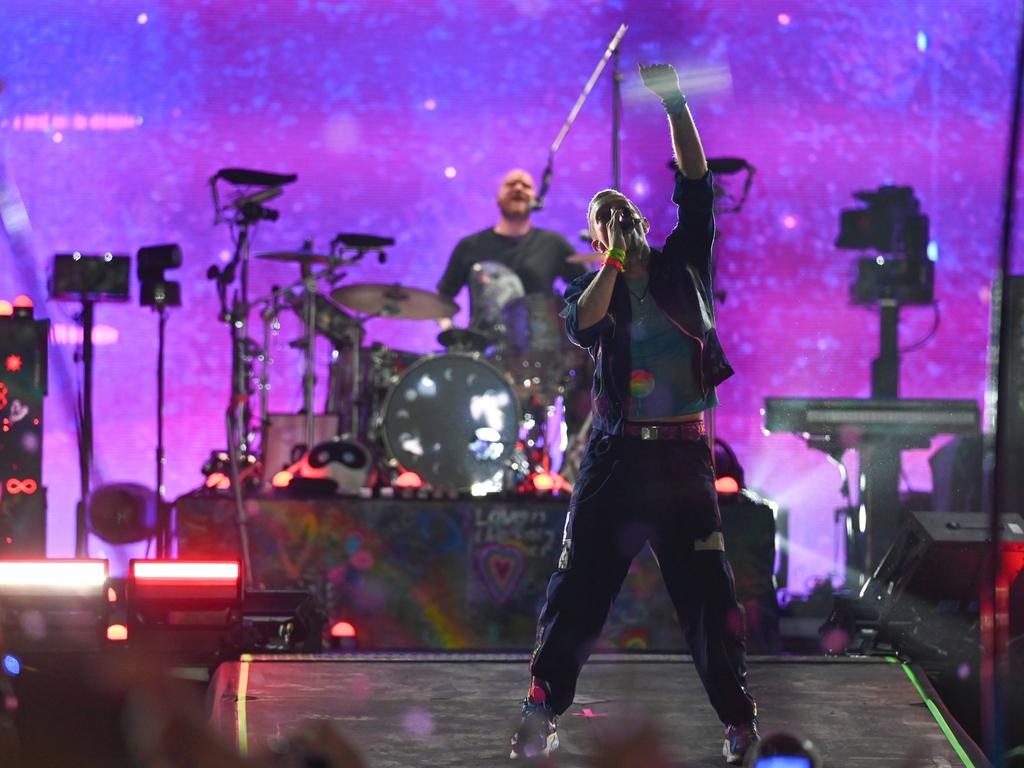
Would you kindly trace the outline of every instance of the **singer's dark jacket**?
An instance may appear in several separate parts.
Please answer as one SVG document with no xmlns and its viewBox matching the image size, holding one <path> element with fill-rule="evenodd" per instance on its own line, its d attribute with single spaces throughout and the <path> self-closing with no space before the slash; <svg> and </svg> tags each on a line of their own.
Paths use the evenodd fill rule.
<svg viewBox="0 0 1024 768">
<path fill-rule="evenodd" d="M 735 372 L 726 359 L 715 328 L 713 301 L 711 260 L 715 231 L 713 211 L 713 179 L 710 171 L 700 180 L 689 180 L 677 171 L 673 200 L 678 208 L 678 222 L 661 250 L 652 249 L 650 259 L 650 295 L 673 323 L 699 347 L 699 354 L 694 356 L 694 375 L 704 395 Z M 572 281 L 564 293 L 566 329 L 570 339 L 576 344 L 588 349 L 595 362 L 592 396 L 593 428 L 608 434 L 620 434 L 623 424 L 631 370 L 629 333 L 631 317 L 630 299 L 624 281 L 616 280 L 608 312 L 599 322 L 582 330 L 578 323 L 578 300 L 598 272 L 590 272 Z"/>
</svg>

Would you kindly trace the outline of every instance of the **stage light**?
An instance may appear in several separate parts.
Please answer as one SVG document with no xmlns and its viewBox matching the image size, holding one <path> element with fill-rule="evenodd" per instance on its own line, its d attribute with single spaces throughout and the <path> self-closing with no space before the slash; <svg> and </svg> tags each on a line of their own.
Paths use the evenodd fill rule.
<svg viewBox="0 0 1024 768">
<path fill-rule="evenodd" d="M 213 472 L 205 479 L 205 487 L 207 488 L 219 490 L 225 490 L 230 489 L 231 485 L 230 477 L 222 472 Z"/>
<path fill-rule="evenodd" d="M 330 636 L 333 638 L 352 638 L 356 637 L 356 629 L 350 622 L 344 621 L 339 621 L 332 625 L 330 632 Z"/>
<path fill-rule="evenodd" d="M 137 275 L 140 281 L 140 304 L 146 307 L 181 306 L 180 283 L 167 280 L 164 274 L 166 270 L 179 268 L 182 264 L 182 251 L 178 244 L 167 244 L 140 248 L 137 255 Z"/>
<path fill-rule="evenodd" d="M 214 450 L 201 469 L 205 479 L 204 484 L 207 489 L 214 490 L 227 490 L 231 488 L 231 461 L 228 452 Z M 243 488 L 250 488 L 254 490 L 258 484 L 256 480 L 259 467 L 256 457 L 250 453 L 240 457 L 238 469 Z"/>
<path fill-rule="evenodd" d="M 0 596 L 7 597 L 47 596 L 66 597 L 72 596 L 98 597 L 103 595 L 107 577 L 107 560 L 69 560 L 53 559 L 49 560 L 20 560 L 0 561 Z"/>
<path fill-rule="evenodd" d="M 345 621 L 337 621 L 330 628 L 328 640 L 329 647 L 336 650 L 354 650 L 357 646 L 357 632 L 355 626 L 349 622 Z"/>
<path fill-rule="evenodd" d="M 295 476 L 292 473 L 286 470 L 282 470 L 275 474 L 272 479 L 272 487 L 277 488 L 287 488 Z"/>
<path fill-rule="evenodd" d="M 555 483 L 552 477 L 546 473 L 536 473 L 529 478 L 537 491 L 550 491 L 555 487 Z"/>
<path fill-rule="evenodd" d="M 113 587 L 107 587 L 107 599 L 108 603 L 118 603 L 118 597 L 116 589 Z"/>
<path fill-rule="evenodd" d="M 13 316 L 14 308 L 10 301 L 4 300 L 0 300 L 0 316 Z"/>
<path fill-rule="evenodd" d="M 716 439 L 714 446 L 714 464 L 716 479 L 716 490 L 721 493 L 739 493 L 745 486 L 744 470 L 731 446 L 721 439 Z M 723 481 L 720 487 L 719 480 Z"/>
<path fill-rule="evenodd" d="M 122 624 L 112 624 L 107 627 L 106 634 L 107 639 L 112 642 L 122 642 L 127 641 L 129 635 L 127 626 Z"/>
<path fill-rule="evenodd" d="M 6 358 L 5 365 L 7 372 L 17 372 L 21 370 L 23 366 L 23 361 L 20 355 L 11 354 Z"/>
<path fill-rule="evenodd" d="M 6 654 L 3 658 L 3 670 L 10 676 L 16 676 L 20 674 L 21 670 L 21 664 L 19 659 L 15 656 L 11 654 Z"/>
<path fill-rule="evenodd" d="M 394 486 L 398 488 L 411 488 L 415 489 L 423 487 L 423 482 L 420 476 L 416 473 L 412 471 L 403 471 L 394 482 Z"/>
<path fill-rule="evenodd" d="M 142 602 L 164 603 L 186 607 L 192 604 L 222 606 L 238 605 L 241 599 L 241 563 L 236 561 L 167 561 L 133 559 L 130 563 L 127 588 L 128 592 L 128 602 L 135 608 Z"/>
<path fill-rule="evenodd" d="M 735 478 L 728 476 L 724 476 L 716 478 L 715 485 L 716 491 L 721 494 L 735 494 L 739 493 L 740 489 L 739 483 Z"/>
<path fill-rule="evenodd" d="M 32 299 L 26 295 L 22 294 L 15 297 L 13 304 L 14 309 L 28 309 L 33 308 L 34 305 Z"/>
<path fill-rule="evenodd" d="M 107 624 L 107 605 L 105 601 L 108 561 L 95 559 L 37 559 L 0 561 L 0 629 L 7 649 L 22 656 L 81 651 L 95 652 L 102 648 L 104 628 Z"/>
</svg>

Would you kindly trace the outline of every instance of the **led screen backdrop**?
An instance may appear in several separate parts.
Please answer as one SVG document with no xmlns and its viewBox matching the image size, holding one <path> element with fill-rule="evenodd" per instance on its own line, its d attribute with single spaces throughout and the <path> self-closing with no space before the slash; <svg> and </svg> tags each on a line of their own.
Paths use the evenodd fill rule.
<svg viewBox="0 0 1024 768">
<path fill-rule="evenodd" d="M 295 249 L 308 239 L 320 250 L 341 230 L 395 237 L 386 264 L 373 259 L 350 269 L 345 282 L 392 281 L 432 290 L 457 239 L 493 223 L 495 186 L 505 170 L 521 165 L 539 176 L 558 130 L 619 23 L 631 25 L 622 45 L 622 185 L 651 219 L 655 244 L 667 234 L 673 219 L 665 117 L 635 76 L 636 62 L 668 61 L 678 67 L 709 155 L 744 157 L 757 171 L 743 211 L 719 217 L 720 332 L 738 375 L 720 390 L 719 432 L 740 455 L 749 484 L 789 510 L 792 588 L 799 592 L 836 569 L 840 474 L 795 437 L 761 435 L 759 410 L 766 396 L 867 396 L 878 336 L 876 312 L 848 305 L 855 253 L 834 248 L 840 210 L 853 205 L 852 193 L 890 183 L 912 185 L 931 219 L 941 323 L 926 345 L 905 357 L 900 393 L 915 397 L 983 398 L 990 282 L 996 263 L 1018 4 L 1006 0 L 865 2 L 492 0 L 488 2 L 158 1 L 69 2 L 4 0 L 0 13 L 0 196 L 6 238 L 0 239 L 0 298 L 26 292 L 54 323 L 44 478 L 50 488 L 49 552 L 70 553 L 78 485 L 73 412 L 81 372 L 75 363 L 75 306 L 46 301 L 45 277 L 54 253 L 75 249 L 132 253 L 142 245 L 177 241 L 184 249 L 183 304 L 168 320 L 167 485 L 172 498 L 196 486 L 209 450 L 222 447 L 229 381 L 229 344 L 207 269 L 228 259 L 232 233 L 215 226 L 207 181 L 218 168 L 233 166 L 299 174 L 279 200 L 280 220 L 259 225 L 253 252 Z M 135 285 L 132 303 L 98 306 L 95 391 L 97 481 L 154 481 L 157 316 L 138 305 Z M 578 242 L 589 195 L 611 182 L 612 79 L 606 70 L 559 152 L 547 205 L 534 220 Z M 301 329 L 286 315 L 273 345 L 272 410 L 294 412 L 301 404 L 301 354 L 290 345 Z M 430 322 L 374 320 L 367 337 L 416 354 L 436 351 L 436 327 Z M 253 262 L 253 294 L 296 278 L 292 265 Z M 905 311 L 902 344 L 922 339 L 934 323 L 930 308 Z M 927 452 L 907 456 L 906 486 L 928 488 Z M 317 403 L 325 398 L 327 346 L 319 347 Z M 721 179 L 736 192 L 739 176 Z"/>
</svg>

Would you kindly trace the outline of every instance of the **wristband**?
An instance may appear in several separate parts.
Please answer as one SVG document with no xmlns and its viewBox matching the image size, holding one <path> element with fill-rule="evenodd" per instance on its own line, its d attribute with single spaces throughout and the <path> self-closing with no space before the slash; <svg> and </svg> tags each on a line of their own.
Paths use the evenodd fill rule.
<svg viewBox="0 0 1024 768">
<path fill-rule="evenodd" d="M 682 93 L 678 93 L 666 98 L 662 98 L 662 103 L 665 110 L 668 115 L 680 115 L 684 113 L 687 103 L 687 99 Z"/>
<path fill-rule="evenodd" d="M 623 263 L 616 259 L 611 257 L 606 256 L 602 263 L 602 266 L 611 266 L 615 269 L 620 273 L 624 273 L 625 267 Z"/>
<path fill-rule="evenodd" d="M 620 248 L 611 248 L 606 251 L 604 260 L 601 264 L 606 265 L 611 264 L 618 272 L 623 273 L 625 269 L 626 252 Z"/>
</svg>

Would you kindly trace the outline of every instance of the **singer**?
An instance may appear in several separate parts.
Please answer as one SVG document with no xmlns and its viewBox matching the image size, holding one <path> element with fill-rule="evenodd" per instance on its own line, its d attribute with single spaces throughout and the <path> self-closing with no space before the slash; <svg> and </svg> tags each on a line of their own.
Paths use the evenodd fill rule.
<svg viewBox="0 0 1024 768">
<path fill-rule="evenodd" d="M 469 280 L 473 265 L 487 261 L 503 265 L 516 275 L 521 283 L 519 294 L 551 293 L 553 280 L 559 276 L 568 282 L 584 273 L 584 267 L 565 261 L 575 251 L 563 236 L 555 232 L 533 226 L 529 217 L 538 204 L 533 178 L 527 171 L 517 169 L 509 172 L 501 181 L 496 198 L 499 214 L 498 222 L 493 226 L 461 239 L 454 249 L 437 287 L 438 292 L 452 299 Z M 479 307 L 471 305 L 471 326 L 480 326 Z M 446 320 L 441 326 L 451 326 Z"/>
<path fill-rule="evenodd" d="M 726 733 L 722 752 L 728 763 L 739 763 L 758 738 L 755 701 L 746 688 L 745 633 L 721 527 L 711 454 L 704 427 L 704 411 L 718 404 L 715 387 L 733 374 L 716 334 L 711 281 L 711 255 L 714 238 L 713 181 L 696 127 L 672 65 L 640 66 L 643 85 L 660 98 L 667 114 L 678 169 L 673 199 L 678 207 L 678 223 L 660 251 L 647 244 L 648 222 L 634 204 L 615 189 L 598 191 L 588 207 L 588 223 L 594 250 L 604 256 L 601 268 L 574 280 L 564 293 L 566 326 L 571 341 L 588 349 L 596 364 L 592 393 L 593 426 L 568 508 L 560 559 L 548 585 L 530 665 L 532 678 L 519 727 L 512 738 L 510 758 L 545 755 L 558 746 L 557 719 L 573 702 L 578 677 L 633 559 L 648 542 L 657 559 L 701 681 Z"/>
</svg>

